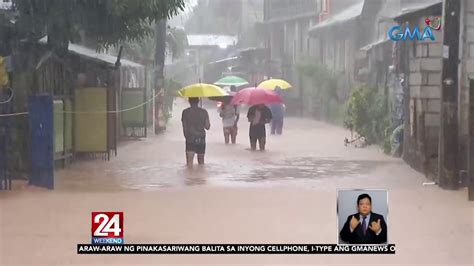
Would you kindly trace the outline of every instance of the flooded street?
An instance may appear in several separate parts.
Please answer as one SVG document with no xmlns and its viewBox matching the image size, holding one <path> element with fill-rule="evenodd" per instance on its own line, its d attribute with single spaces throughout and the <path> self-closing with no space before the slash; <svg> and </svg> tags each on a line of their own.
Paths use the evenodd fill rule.
<svg viewBox="0 0 474 266">
<path fill-rule="evenodd" d="M 56 180 L 56 185 L 59 190 L 88 191 L 95 189 L 111 191 L 137 190 L 152 191 L 156 189 L 199 185 L 235 187 L 242 186 L 277 186 L 292 183 L 296 185 L 313 186 L 325 179 L 360 178 L 368 175 L 381 166 L 404 164 L 400 160 L 381 155 L 376 147 L 366 149 L 346 148 L 343 144 L 344 138 L 349 136 L 348 132 L 339 128 L 310 120 L 292 118 L 288 119 L 284 134 L 280 136 L 268 136 L 267 152 L 251 152 L 249 148 L 247 120 L 243 112 L 241 118 L 237 145 L 225 145 L 222 133 L 222 123 L 215 108 L 208 109 L 211 119 L 211 129 L 208 133 L 207 142 L 206 166 L 189 169 L 185 166 L 184 143 L 180 119 L 182 109 L 186 107 L 186 103 L 180 99 L 174 109 L 174 114 L 166 132 L 162 135 L 136 141 L 132 140 L 123 142 L 119 148 L 118 156 L 109 162 L 93 161 L 76 163 L 70 169 L 59 171 Z"/>
<path fill-rule="evenodd" d="M 343 140 L 351 134 L 340 128 L 311 120 L 287 118 L 283 136 L 271 136 L 267 138 L 268 152 L 252 152 L 248 150 L 248 127 L 245 114 L 241 114 L 238 144 L 226 146 L 223 141 L 221 124 L 216 109 L 210 109 L 211 121 L 205 167 L 185 168 L 184 143 L 180 121 L 180 112 L 185 105 L 179 100 L 167 131 L 163 134 L 138 141 L 127 141 L 119 147 L 118 156 L 110 161 L 89 161 L 76 163 L 68 169 L 58 171 L 56 175 L 56 188 L 53 192 L 30 187 L 7 192 L 0 192 L 0 265 L 168 265 L 172 264 L 187 265 L 300 265 L 357 264 L 356 258 L 360 265 L 407 264 L 472 265 L 474 249 L 474 204 L 467 201 L 467 190 L 444 191 L 436 186 L 422 186 L 427 180 L 400 160 L 383 155 L 376 147 L 363 148 L 344 147 Z M 99 255 L 76 255 L 76 243 L 90 243 L 90 216 L 92 211 L 124 211 L 124 231 L 126 243 L 316 243 L 337 243 L 336 197 L 337 189 L 366 188 L 389 189 L 389 241 L 397 245 L 397 255 L 362 256 L 310 255 L 219 255 L 162 255 L 119 256 Z"/>
</svg>

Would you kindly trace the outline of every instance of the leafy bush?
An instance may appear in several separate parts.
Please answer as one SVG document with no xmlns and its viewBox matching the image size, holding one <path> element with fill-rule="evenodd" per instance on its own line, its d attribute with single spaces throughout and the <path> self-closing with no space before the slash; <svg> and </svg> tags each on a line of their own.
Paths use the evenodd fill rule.
<svg viewBox="0 0 474 266">
<path fill-rule="evenodd" d="M 319 109 L 322 114 L 324 119 L 331 122 L 339 123 L 342 121 L 343 105 L 339 104 L 339 100 L 337 95 L 338 87 L 338 80 L 339 78 L 336 73 L 329 69 L 324 65 L 315 63 L 309 59 L 311 57 L 304 57 L 297 65 L 297 71 L 302 75 L 312 80 L 313 86 L 307 95 L 311 97 L 313 102 L 320 104 Z"/>
<path fill-rule="evenodd" d="M 304 76 L 308 77 L 312 79 L 314 85 L 318 84 L 317 85 L 316 89 L 312 91 L 312 96 L 325 98 L 323 99 L 327 100 L 333 99 L 337 100 L 337 94 L 336 94 L 338 87 L 338 76 L 324 65 L 318 64 L 311 61 L 307 59 L 304 59 L 297 64 L 297 68 L 298 72 Z"/>
<path fill-rule="evenodd" d="M 346 103 L 346 112 L 344 122 L 344 126 L 349 129 L 356 132 L 359 135 L 365 138 L 368 144 L 380 144 L 385 141 L 385 139 L 389 137 L 387 133 L 390 126 L 390 121 L 385 104 L 384 105 L 383 95 L 380 94 L 378 88 L 365 85 L 363 85 L 353 90 L 349 99 Z"/>
</svg>

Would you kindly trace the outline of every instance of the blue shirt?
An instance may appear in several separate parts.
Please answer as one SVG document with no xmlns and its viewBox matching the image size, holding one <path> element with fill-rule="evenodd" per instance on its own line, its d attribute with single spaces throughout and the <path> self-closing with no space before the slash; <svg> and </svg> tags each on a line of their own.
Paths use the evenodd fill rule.
<svg viewBox="0 0 474 266">
<path fill-rule="evenodd" d="M 279 104 L 280 103 L 276 104 L 270 104 L 269 107 L 272 113 L 273 119 L 283 119 L 284 117 L 284 109 L 283 104 Z"/>
</svg>

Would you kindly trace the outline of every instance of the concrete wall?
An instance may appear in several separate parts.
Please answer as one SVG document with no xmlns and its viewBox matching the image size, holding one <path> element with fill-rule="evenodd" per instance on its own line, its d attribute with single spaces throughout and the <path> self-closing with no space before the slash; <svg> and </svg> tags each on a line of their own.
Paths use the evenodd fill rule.
<svg viewBox="0 0 474 266">
<path fill-rule="evenodd" d="M 439 136 L 441 98 L 442 49 L 442 33 L 436 32 L 436 41 L 410 41 L 407 44 L 409 48 L 404 56 L 409 56 L 409 77 L 408 82 L 410 97 L 409 105 L 410 105 L 408 116 L 409 121 L 405 136 L 406 139 L 404 155 L 405 160 L 414 168 L 421 171 L 434 178 L 437 175 Z M 424 28 L 424 17 L 418 20 L 420 28 Z"/>
<path fill-rule="evenodd" d="M 469 128 L 469 80 L 474 78 L 474 1 L 468 0 L 464 0 L 463 7 L 464 12 L 463 16 L 461 36 L 463 41 L 462 46 L 462 61 L 463 63 L 461 67 L 461 88 L 459 96 L 459 111 L 460 109 L 459 118 L 459 135 L 460 169 L 467 169 L 467 152 Z"/>
</svg>

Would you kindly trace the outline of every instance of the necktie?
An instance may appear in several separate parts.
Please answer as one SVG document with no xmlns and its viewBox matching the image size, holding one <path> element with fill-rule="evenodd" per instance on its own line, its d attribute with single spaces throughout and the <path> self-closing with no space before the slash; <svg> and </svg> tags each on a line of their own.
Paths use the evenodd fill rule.
<svg viewBox="0 0 474 266">
<path fill-rule="evenodd" d="M 367 229 L 366 218 L 368 217 L 364 216 L 363 215 L 363 220 L 362 225 L 364 237 L 366 234 Z"/>
</svg>

